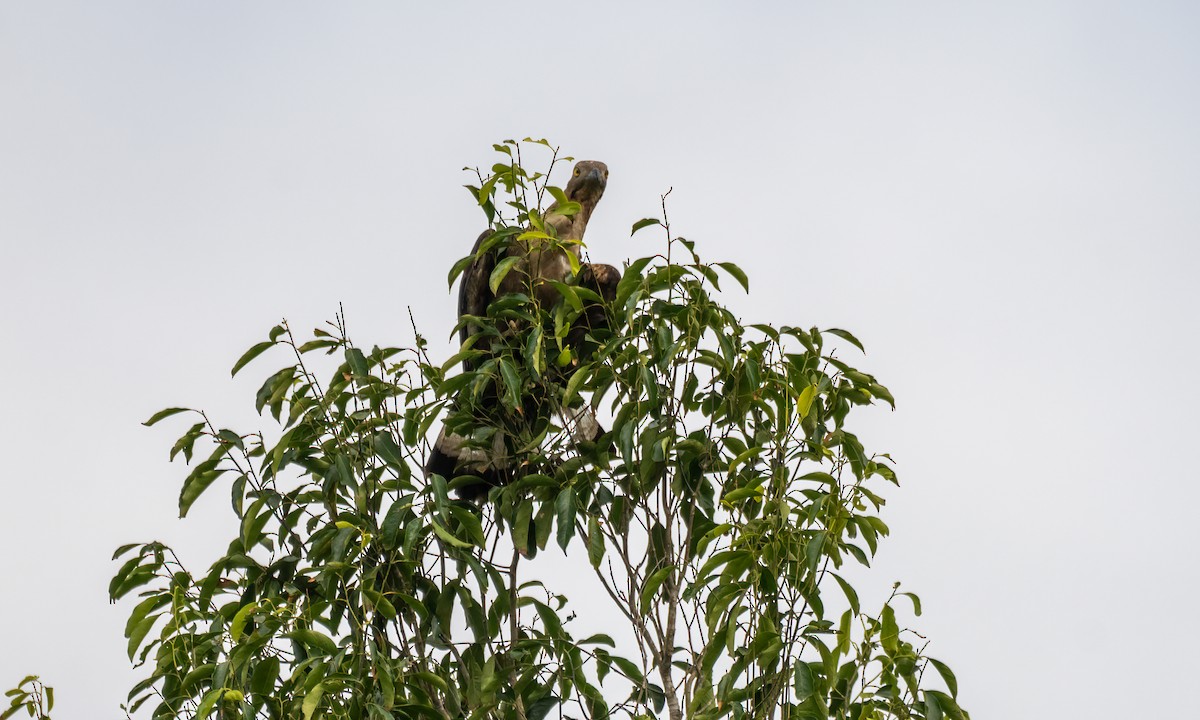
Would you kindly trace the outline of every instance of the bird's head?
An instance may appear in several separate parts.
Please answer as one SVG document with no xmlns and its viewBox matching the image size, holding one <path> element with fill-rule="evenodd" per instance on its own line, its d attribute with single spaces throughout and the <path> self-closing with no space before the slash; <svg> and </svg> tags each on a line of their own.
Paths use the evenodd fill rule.
<svg viewBox="0 0 1200 720">
<path fill-rule="evenodd" d="M 585 204 L 594 204 L 599 201 L 605 189 L 609 172 L 607 167 L 603 162 L 586 160 L 577 162 L 574 167 L 571 178 L 565 189 L 565 194 L 569 200 Z"/>
</svg>

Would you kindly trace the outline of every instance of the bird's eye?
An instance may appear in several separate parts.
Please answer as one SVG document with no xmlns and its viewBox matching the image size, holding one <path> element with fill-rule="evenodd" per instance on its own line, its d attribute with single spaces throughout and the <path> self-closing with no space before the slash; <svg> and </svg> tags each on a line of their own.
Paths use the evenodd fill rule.
<svg viewBox="0 0 1200 720">
<path fill-rule="evenodd" d="M 609 172 L 607 171 L 605 171 L 604 174 L 605 180 L 609 176 Z"/>
<path fill-rule="evenodd" d="M 581 173 L 580 169 L 576 168 L 574 171 L 574 175 L 578 177 Z"/>
</svg>

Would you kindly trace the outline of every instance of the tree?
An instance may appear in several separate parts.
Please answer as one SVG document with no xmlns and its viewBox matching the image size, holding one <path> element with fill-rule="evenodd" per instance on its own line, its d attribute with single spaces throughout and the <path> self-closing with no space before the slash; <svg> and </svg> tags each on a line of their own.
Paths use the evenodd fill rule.
<svg viewBox="0 0 1200 720">
<path fill-rule="evenodd" d="M 287 358 L 257 392 L 256 405 L 278 424 L 270 433 L 223 429 L 202 411 L 173 407 L 153 415 L 147 426 L 178 414 L 193 418 L 170 452 L 191 464 L 178 501 L 181 517 L 211 487 L 228 488 L 241 531 L 207 570 L 194 572 L 160 542 L 125 545 L 113 556 L 125 560 L 109 586 L 112 599 L 137 596 L 127 627 L 129 658 L 148 672 L 129 694 L 129 712 L 145 706 L 156 717 L 580 718 L 964 718 L 951 669 L 925 654 L 925 640 L 902 624 L 903 595 L 919 616 L 920 600 L 897 589 L 879 610 L 866 610 L 839 569 L 848 561 L 866 565 L 889 528 L 879 517 L 882 487 L 897 481 L 888 456 L 866 450 L 847 424 L 854 407 L 894 399 L 874 377 L 851 366 L 829 346 L 863 349 L 850 332 L 743 324 L 716 297 L 723 281 L 750 290 L 746 273 L 730 262 L 703 262 L 693 243 L 675 234 L 664 216 L 634 222 L 633 232 L 659 232 L 665 251 L 629 262 L 604 322 L 578 342 L 569 330 L 601 298 L 570 282 L 558 287 L 562 300 L 545 308 L 531 292 L 498 298 L 479 322 L 490 342 L 438 362 L 417 330 L 409 347 L 360 346 L 346 335 L 342 317 L 301 341 L 285 320 L 235 362 L 233 374 L 267 353 Z M 539 208 L 558 191 L 545 174 L 526 171 L 522 156 L 546 141 L 496 144 L 503 158 L 470 189 L 503 246 L 520 238 L 552 243 Z M 432 429 L 440 419 L 486 449 L 503 432 L 517 477 L 479 502 L 456 499 L 454 491 L 471 478 L 421 477 Z M 525 579 L 552 538 L 594 582 L 632 638 L 580 634 L 564 589 Z M 578 443 L 569 428 L 584 405 L 602 414 L 611 429 L 598 443 Z M 491 280 L 496 288 L 506 269 L 501 262 Z M 934 669 L 945 691 L 930 688 Z M 450 271 L 451 284 L 469 259 Z"/>
</svg>

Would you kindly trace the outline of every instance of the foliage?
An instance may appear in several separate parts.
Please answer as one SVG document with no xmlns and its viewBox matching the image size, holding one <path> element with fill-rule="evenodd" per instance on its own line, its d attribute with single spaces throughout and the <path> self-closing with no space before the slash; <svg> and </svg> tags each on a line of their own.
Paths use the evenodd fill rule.
<svg viewBox="0 0 1200 720">
<path fill-rule="evenodd" d="M 0 713 L 0 720 L 4 720 L 13 716 L 20 710 L 25 710 L 28 716 L 42 720 L 50 720 L 50 712 L 54 706 L 54 689 L 43 684 L 38 676 L 31 675 L 25 677 L 16 687 L 6 692 L 6 697 L 10 697 L 10 706 Z"/>
<path fill-rule="evenodd" d="M 744 325 L 714 295 L 730 279 L 748 291 L 748 278 L 735 264 L 702 262 L 693 243 L 672 233 L 663 199 L 663 217 L 638 221 L 632 232 L 660 232 L 665 251 L 628 262 L 606 323 L 581 336 L 570 331 L 600 299 L 572 282 L 560 285 L 561 302 L 543 308 L 532 292 L 499 298 L 476 324 L 484 330 L 444 364 L 433 361 L 419 333 L 410 347 L 359 347 L 346 335 L 342 317 L 301 342 L 284 321 L 236 361 L 234 373 L 266 353 L 287 358 L 257 391 L 256 407 L 279 423 L 271 434 L 220 428 L 204 412 L 171 407 L 151 417 L 147 426 L 179 413 L 194 418 L 169 453 L 192 464 L 178 500 L 182 517 L 210 487 L 228 489 L 240 531 L 209 569 L 195 573 L 161 543 L 129 544 L 115 552 L 124 562 L 109 586 L 111 598 L 138 597 L 126 627 L 129 658 L 148 672 L 129 694 L 130 713 L 145 705 L 155 718 L 198 717 L 494 718 L 605 717 L 965 718 L 950 668 L 925 655 L 923 638 L 902 624 L 902 594 L 920 615 L 917 597 L 897 591 L 878 609 L 866 610 L 839 570 L 848 562 L 866 565 L 889 530 L 879 516 L 882 487 L 897 481 L 888 456 L 868 451 L 846 423 L 855 407 L 893 399 L 883 384 L 839 358 L 829 343 L 862 347 L 847 331 Z M 556 243 L 540 208 L 562 192 L 522 166 L 522 143 L 495 145 L 503 158 L 470 189 L 496 231 L 491 244 L 500 251 L 516 240 Z M 454 498 L 469 478 L 424 477 L 420 468 L 439 420 L 486 448 L 500 435 L 519 476 L 478 503 Z M 633 639 L 621 646 L 608 634 L 580 635 L 563 588 L 524 578 L 552 538 L 593 580 Z M 570 428 L 585 408 L 599 413 L 611 429 L 596 443 L 577 443 Z M 927 687 L 932 667 L 946 691 Z M 451 283 L 470 260 L 465 257 L 451 270 Z"/>
</svg>

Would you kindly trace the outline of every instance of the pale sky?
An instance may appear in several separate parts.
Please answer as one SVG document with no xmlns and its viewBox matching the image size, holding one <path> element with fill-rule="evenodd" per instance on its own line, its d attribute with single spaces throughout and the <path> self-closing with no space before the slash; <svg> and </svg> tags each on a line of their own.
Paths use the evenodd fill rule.
<svg viewBox="0 0 1200 720">
<path fill-rule="evenodd" d="M 303 330 L 330 318 L 342 302 L 359 345 L 405 343 L 410 305 L 423 332 L 441 341 L 455 320 L 444 276 L 483 228 L 460 168 L 493 163 L 492 143 L 508 137 L 548 137 L 573 156 L 606 161 L 612 177 L 587 234 L 592 258 L 613 264 L 657 249 L 629 231 L 669 187 L 673 229 L 694 240 L 705 259 L 737 261 L 751 276 L 752 294 L 727 297 L 746 321 L 852 329 L 869 350 L 857 363 L 892 389 L 899 409 L 869 413 L 862 434 L 895 457 L 902 488 L 888 488 L 884 518 L 893 529 L 872 570 L 854 575 L 865 600 L 882 600 L 895 579 L 923 597 L 929 652 L 956 669 L 962 701 L 976 719 L 1180 717 L 1197 683 L 1200 579 L 1193 514 L 1200 497 L 1196 464 L 1200 192 L 1200 7 L 1186 2 L 541 3 L 0 2 L 0 298 L 4 312 L 0 446 L 5 501 L 0 506 L 0 686 L 36 672 L 56 688 L 62 717 L 112 717 L 137 676 L 128 671 L 122 629 L 131 604 L 107 605 L 111 550 L 125 542 L 163 539 L 200 571 L 226 546 L 231 525 L 226 491 L 213 487 L 185 521 L 175 517 L 183 465 L 166 463 L 179 423 L 145 429 L 139 423 L 165 405 L 196 405 L 240 430 L 271 426 L 253 413 L 253 392 L 279 361 L 264 361 L 230 381 L 231 363 L 283 316 Z"/>
</svg>

